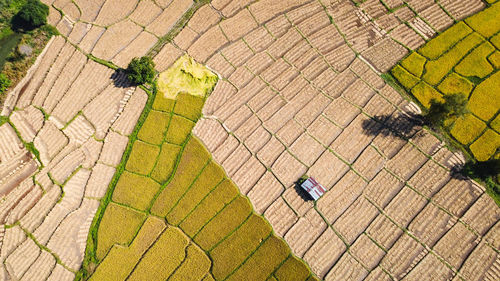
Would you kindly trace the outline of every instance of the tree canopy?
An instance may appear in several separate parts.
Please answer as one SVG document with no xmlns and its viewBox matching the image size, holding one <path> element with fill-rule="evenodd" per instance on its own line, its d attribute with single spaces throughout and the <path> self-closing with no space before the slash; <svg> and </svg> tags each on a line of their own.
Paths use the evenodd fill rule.
<svg viewBox="0 0 500 281">
<path fill-rule="evenodd" d="M 49 7 L 43 3 L 38 0 L 28 0 L 27 2 L 13 18 L 12 23 L 14 28 L 19 29 L 19 28 L 24 29 L 30 30 L 41 26 L 47 24 L 47 17 L 49 13 Z"/>
<path fill-rule="evenodd" d="M 156 73 L 154 69 L 155 65 L 154 61 L 150 57 L 144 56 L 144 57 L 132 59 L 126 70 L 127 76 L 130 81 L 135 84 L 138 85 L 146 83 L 151 83 L 154 78 Z"/>
<path fill-rule="evenodd" d="M 444 95 L 443 98 L 444 101 L 433 99 L 430 102 L 430 107 L 428 112 L 426 116 L 427 121 L 432 125 L 438 127 L 443 125 L 445 120 L 452 118 L 460 117 L 469 112 L 467 106 L 468 101 L 465 95 L 461 94 L 451 94 L 449 95 Z"/>
</svg>

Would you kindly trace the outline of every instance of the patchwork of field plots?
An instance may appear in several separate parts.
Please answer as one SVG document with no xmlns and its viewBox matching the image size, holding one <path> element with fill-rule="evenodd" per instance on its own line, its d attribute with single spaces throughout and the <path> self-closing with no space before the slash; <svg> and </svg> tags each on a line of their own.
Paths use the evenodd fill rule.
<svg viewBox="0 0 500 281">
<path fill-rule="evenodd" d="M 469 101 L 468 105 L 471 113 L 456 120 L 449 120 L 449 128 L 451 136 L 460 143 L 469 149 L 476 159 L 484 161 L 494 157 L 500 157 L 498 150 L 500 146 L 500 95 L 497 90 L 500 83 L 500 75 L 498 71 L 500 67 L 500 3 L 496 3 L 490 7 L 456 24 L 418 50 L 412 53 L 392 70 L 393 74 L 400 82 L 423 106 L 428 107 L 431 99 L 440 99 L 442 95 L 461 93 L 467 97 Z"/>
<path fill-rule="evenodd" d="M 83 52 L 113 63 L 121 67 L 125 67 L 133 57 L 139 57 L 144 55 L 156 44 L 159 39 L 167 34 L 171 29 L 194 4 L 193 0 L 172 0 L 168 1 L 140 0 L 75 0 L 41 0 L 50 7 L 49 23 L 57 27 L 61 34 L 68 37 L 69 41 L 80 46 Z M 61 11 L 64 16 L 61 18 Z"/>
<path fill-rule="evenodd" d="M 15 110 L 10 113 L 10 106 L 5 107 L 3 112 L 9 121 L 0 127 L 0 217 L 0 280 L 73 280 L 82 263 L 91 222 L 119 162 L 128 142 L 128 136 L 132 131 L 147 100 L 148 96 L 143 90 L 129 86 L 124 75 L 89 59 L 59 35 L 50 42 L 29 75 L 29 79 L 21 83 L 10 95 L 15 104 Z"/>
<path fill-rule="evenodd" d="M 455 22 L 486 7 L 483 1 L 289 1 L 215 1 L 197 11 L 181 33 L 156 56 L 159 70 L 163 70 L 184 52 L 205 63 L 222 77 L 203 108 L 203 116 L 194 129 L 194 134 L 199 137 L 243 194 L 247 195 L 256 210 L 267 218 L 277 235 L 283 237 L 297 256 L 304 259 L 318 277 L 328 280 L 379 280 L 383 279 L 436 280 L 478 280 L 499 277 L 498 236 L 500 209 L 479 185 L 469 180 L 454 178 L 449 170 L 462 163 L 463 158 L 450 152 L 439 139 L 417 125 L 411 116 L 419 112 L 417 106 L 405 100 L 379 76 L 379 72 L 387 71 L 411 50 L 419 47 L 436 34 L 445 30 Z M 310 201 L 295 187 L 295 181 L 304 174 L 314 177 L 327 187 L 327 193 L 317 202 Z M 478 210 L 485 213 L 484 219 L 472 220 Z"/>
<path fill-rule="evenodd" d="M 389 70 L 402 58 L 457 22 L 487 7 L 482 0 L 283 0 L 215 0 L 199 9 L 175 38 L 164 46 L 154 58 L 158 71 L 164 71 L 185 53 L 219 73 L 219 81 L 203 106 L 203 95 L 175 94 L 175 100 L 158 95 L 153 102 L 142 89 L 128 86 L 123 74 L 89 59 L 89 54 L 123 67 L 133 57 L 147 53 L 197 1 L 187 0 L 42 0 L 51 6 L 50 20 L 68 40 L 56 36 L 28 74 L 27 79 L 10 94 L 0 120 L 0 280 L 73 280 L 81 265 L 92 220 L 101 202 L 111 202 L 97 216 L 99 227 L 91 230 L 88 271 L 92 280 L 149 280 L 153 278 L 183 280 L 305 280 L 319 278 L 327 280 L 498 280 L 500 273 L 500 209 L 477 183 L 453 176 L 449 171 L 464 160 L 451 152 L 434 136 L 414 123 L 412 116 L 419 108 L 405 100 L 378 75 Z M 329 190 L 316 203 L 309 200 L 293 183 L 304 174 L 316 177 Z M 481 59 L 468 64 L 484 63 L 498 69 L 494 55 L 486 47 L 473 49 Z M 472 69 L 465 63 L 442 88 L 463 85 L 453 79 Z M 133 131 L 144 107 L 148 112 L 139 131 Z M 496 25 L 485 25 L 473 33 L 492 32 Z M 106 198 L 106 190 L 116 173 L 116 184 Z M 476 75 L 494 78 L 484 67 Z M 436 58 L 448 48 L 433 48 Z M 496 36 L 486 36 L 496 49 Z M 495 129 L 498 121 L 488 119 L 490 128 Z M 401 64 L 410 72 L 415 66 Z"/>
<path fill-rule="evenodd" d="M 95 257 L 99 264 L 89 280 L 263 280 L 274 277 L 280 280 L 314 280 L 307 266 L 290 253 L 290 249 L 284 241 L 272 234 L 272 228 L 261 216 L 253 212 L 250 202 L 239 193 L 238 189 L 214 160 L 199 140 L 191 136 L 191 130 L 200 116 L 206 93 L 210 92 L 216 81 L 214 74 L 195 75 L 203 72 L 199 66 L 194 66 L 198 71 L 186 65 L 194 63 L 184 56 L 163 77 L 171 83 L 161 87 L 144 122 L 141 126 L 124 167 L 112 192 L 111 199 L 100 220 L 95 238 Z M 187 94 L 192 85 L 200 85 L 204 81 L 208 81 L 204 86 L 196 89 L 201 95 Z"/>
</svg>

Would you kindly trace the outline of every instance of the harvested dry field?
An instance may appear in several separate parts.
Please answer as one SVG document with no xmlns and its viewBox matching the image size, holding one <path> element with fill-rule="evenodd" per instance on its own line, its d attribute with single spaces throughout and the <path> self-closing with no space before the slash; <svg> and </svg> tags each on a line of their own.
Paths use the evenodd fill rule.
<svg viewBox="0 0 500 281">
<path fill-rule="evenodd" d="M 215 0 L 197 10 L 177 36 L 169 38 L 171 29 L 199 2 L 190 0 L 74 0 L 42 0 L 51 6 L 49 21 L 63 34 L 53 39 L 20 86 L 10 92 L 0 123 L 0 280 L 73 280 L 79 278 L 86 249 L 95 249 L 90 278 L 105 280 L 112 271 L 114 280 L 132 279 L 223 280 L 265 280 L 318 279 L 332 280 L 500 280 L 500 209 L 479 184 L 451 173 L 464 159 L 418 122 L 419 109 L 380 77 L 412 52 L 459 21 L 488 7 L 494 0 L 351 0 Z M 191 115 L 194 99 L 179 108 L 164 99 L 154 103 L 144 89 L 129 86 L 124 74 L 109 67 L 125 67 L 131 58 L 144 55 L 162 39 L 169 39 L 154 58 L 158 71 L 164 71 L 186 53 L 219 75 L 218 82 L 203 106 L 202 115 Z M 294 183 L 303 175 L 314 176 L 328 191 L 314 203 Z M 173 174 L 174 163 L 183 164 L 189 173 Z M 123 271 L 115 270 L 116 262 L 123 262 Z M 142 189 L 129 188 L 139 181 Z M 146 118 L 143 108 L 152 108 Z M 202 176 L 208 180 L 197 183 Z"/>
</svg>

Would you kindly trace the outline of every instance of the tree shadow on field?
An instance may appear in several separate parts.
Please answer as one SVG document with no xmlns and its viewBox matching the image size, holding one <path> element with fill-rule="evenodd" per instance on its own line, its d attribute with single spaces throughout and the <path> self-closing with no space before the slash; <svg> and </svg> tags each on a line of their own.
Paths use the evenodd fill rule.
<svg viewBox="0 0 500 281">
<path fill-rule="evenodd" d="M 133 86 L 133 85 L 128 79 L 125 70 L 121 69 L 117 69 L 115 72 L 114 71 L 110 77 L 110 79 L 114 81 L 113 82 L 114 86 L 118 88 L 127 88 Z"/>
<path fill-rule="evenodd" d="M 396 112 L 395 114 L 389 115 L 379 115 L 363 121 L 362 126 L 364 134 L 374 136 L 380 135 L 387 136 L 394 136 L 406 140 L 419 137 L 422 135 L 422 129 L 425 124 L 423 117 L 420 115 L 409 113 Z"/>
</svg>

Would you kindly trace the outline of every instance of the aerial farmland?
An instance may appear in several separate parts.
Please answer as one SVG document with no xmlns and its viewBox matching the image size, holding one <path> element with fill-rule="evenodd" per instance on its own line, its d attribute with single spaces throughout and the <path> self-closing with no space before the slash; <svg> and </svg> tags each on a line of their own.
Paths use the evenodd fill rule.
<svg viewBox="0 0 500 281">
<path fill-rule="evenodd" d="M 0 0 L 0 281 L 80 281 L 233 280 L 238 281 L 389 280 L 448 280 L 459 281 L 500 280 L 500 45 L 500 0 Z"/>
</svg>

